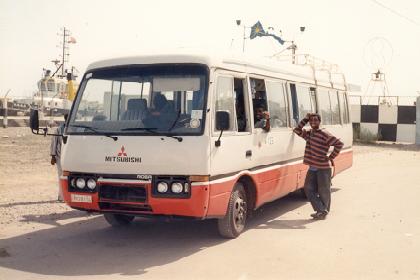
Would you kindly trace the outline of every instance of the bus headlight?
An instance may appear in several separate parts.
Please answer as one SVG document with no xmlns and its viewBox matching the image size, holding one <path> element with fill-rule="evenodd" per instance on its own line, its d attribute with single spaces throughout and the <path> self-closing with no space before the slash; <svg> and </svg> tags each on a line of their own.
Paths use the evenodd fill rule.
<svg viewBox="0 0 420 280">
<path fill-rule="evenodd" d="M 168 184 L 165 182 L 159 182 L 157 186 L 157 189 L 159 193 L 166 193 L 168 190 Z"/>
<path fill-rule="evenodd" d="M 83 189 L 85 187 L 86 183 L 85 179 L 83 178 L 77 178 L 76 182 L 76 186 L 80 189 Z"/>
<path fill-rule="evenodd" d="M 74 188 L 76 188 L 76 178 L 72 178 L 71 181 L 71 186 Z"/>
<path fill-rule="evenodd" d="M 91 190 L 94 190 L 96 186 L 96 182 L 93 178 L 89 178 L 91 179 L 88 179 L 86 183 L 87 187 Z"/>
<path fill-rule="evenodd" d="M 183 190 L 183 186 L 182 184 L 178 182 L 174 182 L 173 184 L 172 182 L 171 189 L 173 193 L 181 193 Z"/>
</svg>

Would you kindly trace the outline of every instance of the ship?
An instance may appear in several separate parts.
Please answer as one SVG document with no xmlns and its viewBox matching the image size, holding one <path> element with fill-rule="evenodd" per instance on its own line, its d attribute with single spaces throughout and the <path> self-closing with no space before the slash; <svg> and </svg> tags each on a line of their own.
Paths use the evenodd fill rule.
<svg viewBox="0 0 420 280">
<path fill-rule="evenodd" d="M 43 74 L 37 85 L 37 90 L 33 97 L 31 107 L 42 111 L 47 116 L 53 116 L 62 115 L 69 112 L 74 99 L 78 84 L 76 80 L 78 70 L 73 66 L 67 69 L 67 63 L 68 65 L 70 55 L 69 48 L 69 44 L 73 44 L 77 42 L 71 35 L 70 31 L 64 27 L 61 35 L 62 37 L 62 41 L 61 45 L 62 49 L 61 59 L 52 60 L 56 68 L 54 72 L 49 69 L 43 69 Z"/>
</svg>

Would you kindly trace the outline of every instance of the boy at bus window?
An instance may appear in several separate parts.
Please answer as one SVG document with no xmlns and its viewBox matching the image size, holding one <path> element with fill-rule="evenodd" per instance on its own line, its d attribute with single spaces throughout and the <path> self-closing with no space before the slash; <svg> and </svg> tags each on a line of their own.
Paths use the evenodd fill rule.
<svg viewBox="0 0 420 280">
<path fill-rule="evenodd" d="M 60 178 L 62 174 L 61 161 L 60 162 L 61 156 L 62 136 L 53 136 L 51 140 L 50 150 L 51 160 L 51 165 L 56 165 L 58 177 L 58 201 L 63 201 L 63 197 L 62 190 L 60 184 Z M 67 120 L 68 116 L 68 114 L 64 114 L 64 122 L 58 126 L 54 134 L 61 135 L 64 133 L 65 124 Z"/>
<path fill-rule="evenodd" d="M 270 123 L 269 112 L 265 111 L 263 105 L 256 107 L 255 114 L 254 127 L 257 128 L 261 128 L 265 131 L 267 132 L 270 131 Z"/>
<path fill-rule="evenodd" d="M 324 129 L 320 129 L 321 118 L 319 114 L 314 114 L 308 113 L 299 123 L 297 127 L 293 129 L 294 133 L 305 139 L 306 144 L 303 163 L 310 166 L 305 179 L 304 188 L 305 193 L 313 208 L 316 212 L 310 215 L 315 219 L 325 219 L 330 210 L 331 198 L 331 166 L 334 167 L 334 159 L 340 152 L 344 144 L 338 139 Z M 328 157 L 327 155 L 330 146 L 335 146 L 333 151 Z M 309 122 L 311 128 L 308 131 L 302 128 Z"/>
</svg>

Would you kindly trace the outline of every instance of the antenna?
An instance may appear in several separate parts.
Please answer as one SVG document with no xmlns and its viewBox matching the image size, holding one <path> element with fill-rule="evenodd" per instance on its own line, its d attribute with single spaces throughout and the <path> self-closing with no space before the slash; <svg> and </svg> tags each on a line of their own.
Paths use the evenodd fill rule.
<svg viewBox="0 0 420 280">
<path fill-rule="evenodd" d="M 65 65 L 69 62 L 70 53 L 69 50 L 69 44 L 72 43 L 76 43 L 75 39 L 71 36 L 70 38 L 71 34 L 70 30 L 63 26 L 62 33 L 57 35 L 62 36 L 62 41 L 61 46 L 62 50 L 61 57 L 61 65 L 57 65 L 59 61 L 60 60 L 56 60 L 52 61 L 56 64 L 56 67 L 61 68 L 61 74 L 57 76 L 61 78 L 65 78 L 66 77 L 65 73 L 67 69 Z"/>
</svg>

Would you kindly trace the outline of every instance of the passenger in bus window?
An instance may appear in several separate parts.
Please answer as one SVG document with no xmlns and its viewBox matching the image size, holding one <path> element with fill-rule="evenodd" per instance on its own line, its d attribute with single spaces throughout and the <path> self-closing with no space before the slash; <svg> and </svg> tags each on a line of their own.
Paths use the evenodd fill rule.
<svg viewBox="0 0 420 280">
<path fill-rule="evenodd" d="M 270 131 L 270 119 L 269 112 L 267 112 L 263 106 L 258 106 L 257 108 L 256 106 L 255 114 L 254 127 L 257 128 L 261 128 L 265 131 L 267 132 Z"/>
<path fill-rule="evenodd" d="M 310 215 L 315 219 L 325 219 L 330 210 L 331 198 L 331 166 L 334 166 L 334 159 L 340 152 L 344 144 L 339 139 L 332 135 L 324 129 L 320 129 L 321 118 L 319 114 L 314 114 L 308 113 L 299 123 L 297 127 L 293 130 L 296 134 L 306 140 L 304 159 L 303 163 L 310 166 L 305 179 L 304 188 L 305 193 L 313 208 L 316 212 Z M 302 128 L 309 122 L 311 128 L 308 131 Z M 329 155 L 327 155 L 330 146 L 334 146 L 333 152 Z"/>
</svg>

